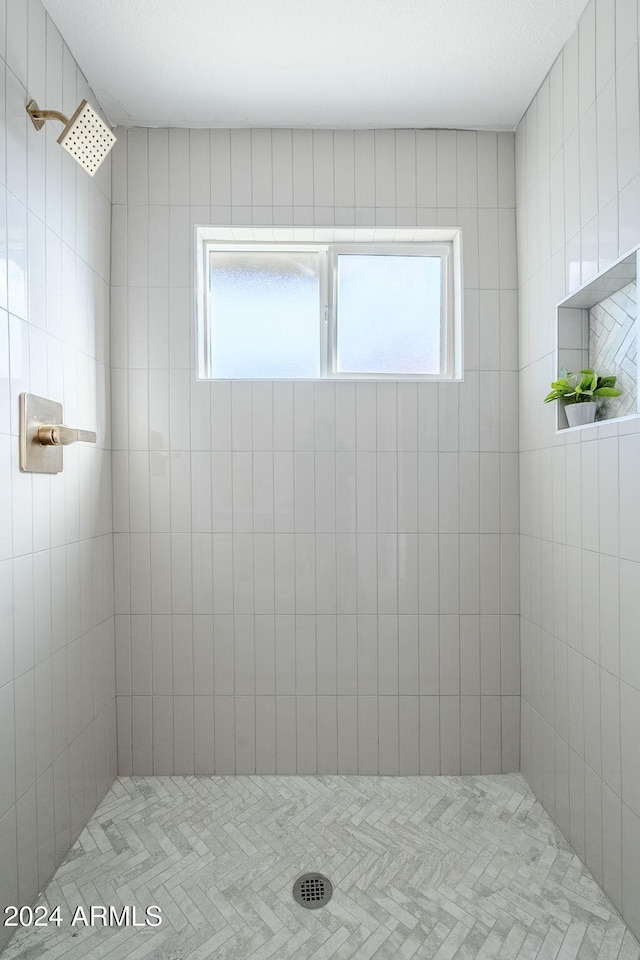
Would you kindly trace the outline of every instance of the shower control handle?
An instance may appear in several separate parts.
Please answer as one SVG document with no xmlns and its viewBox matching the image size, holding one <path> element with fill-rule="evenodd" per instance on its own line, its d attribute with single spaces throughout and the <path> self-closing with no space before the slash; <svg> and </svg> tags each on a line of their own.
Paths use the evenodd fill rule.
<svg viewBox="0 0 640 960">
<path fill-rule="evenodd" d="M 41 444 L 46 446 L 59 445 L 66 445 L 80 441 L 85 442 L 96 443 L 97 437 L 95 432 L 73 428 L 67 426 L 62 424 L 44 424 L 39 427 L 38 432 L 38 438 Z"/>
</svg>

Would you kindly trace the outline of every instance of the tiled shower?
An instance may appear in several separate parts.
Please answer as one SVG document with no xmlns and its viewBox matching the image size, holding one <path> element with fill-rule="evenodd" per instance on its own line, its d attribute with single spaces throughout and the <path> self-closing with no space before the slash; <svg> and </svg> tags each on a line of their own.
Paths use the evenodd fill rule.
<svg viewBox="0 0 640 960">
<path fill-rule="evenodd" d="M 554 374 L 555 304 L 640 242 L 640 111 L 638 101 L 638 12 L 635 0 L 592 0 L 514 133 L 460 130 L 119 129 L 113 153 L 93 180 L 59 149 L 53 128 L 36 133 L 24 110 L 28 98 L 60 105 L 68 115 L 91 90 L 39 0 L 0 3 L 0 48 L 6 108 L 0 164 L 0 903 L 32 904 L 114 783 L 234 775 L 452 776 L 521 774 L 636 936 L 640 934 L 640 756 L 635 734 L 640 718 L 640 437 L 637 418 L 566 435 L 556 434 L 552 411 L 540 403 Z M 197 381 L 193 338 L 195 225 L 460 227 L 463 239 L 464 378 L 461 382 Z M 61 400 L 66 422 L 97 431 L 98 444 L 69 447 L 60 476 L 25 474 L 18 470 L 18 397 L 23 391 Z"/>
</svg>

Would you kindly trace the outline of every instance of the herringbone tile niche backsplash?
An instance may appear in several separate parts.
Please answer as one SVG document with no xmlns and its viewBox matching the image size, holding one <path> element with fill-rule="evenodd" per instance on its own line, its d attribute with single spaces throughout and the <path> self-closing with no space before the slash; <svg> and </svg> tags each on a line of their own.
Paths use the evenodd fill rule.
<svg viewBox="0 0 640 960">
<path fill-rule="evenodd" d="M 637 412 L 637 281 L 633 282 L 601 301 L 589 310 L 589 365 L 598 372 L 602 371 L 617 377 L 617 386 L 622 392 L 621 396 L 607 401 L 607 417 L 615 417 Z"/>
</svg>

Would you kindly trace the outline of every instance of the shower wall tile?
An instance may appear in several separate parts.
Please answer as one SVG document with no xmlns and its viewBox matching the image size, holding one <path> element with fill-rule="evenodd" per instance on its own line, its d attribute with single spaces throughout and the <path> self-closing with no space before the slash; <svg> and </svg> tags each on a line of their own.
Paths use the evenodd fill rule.
<svg viewBox="0 0 640 960">
<path fill-rule="evenodd" d="M 456 131 L 122 130 L 113 156 L 112 307 L 113 491 L 119 770 L 126 773 L 345 773 L 422 774 L 516 770 L 519 764 L 518 434 L 514 139 L 510 133 Z M 192 333 L 193 223 L 458 224 L 464 229 L 466 371 L 463 383 L 346 382 L 196 382 Z"/>
<path fill-rule="evenodd" d="M 522 592 L 522 770 L 537 795 L 636 933 L 640 934 L 640 879 L 637 868 L 640 808 L 636 733 L 640 714 L 640 658 L 638 654 L 640 528 L 638 419 L 556 436 L 552 411 L 540 403 L 553 376 L 554 303 L 639 242 L 637 188 L 640 163 L 638 148 L 638 24 L 636 3 L 590 0 L 579 24 L 530 106 L 516 133 L 517 224 L 522 243 L 518 244 L 520 363 L 520 497 Z M 539 123 L 549 113 L 549 136 Z M 551 244 L 542 235 L 551 223 Z"/>
<path fill-rule="evenodd" d="M 0 487 L 3 497 L 0 525 L 0 857 L 3 864 L 2 903 L 32 904 L 114 779 L 116 727 L 110 397 L 110 260 L 111 160 L 91 180 L 56 143 L 57 131 L 49 124 L 38 134 L 30 124 L 23 108 L 30 96 L 71 113 L 83 96 L 96 101 L 40 0 L 12 0 L 7 6 L 7 51 L 0 63 L 0 87 L 7 90 L 8 113 L 0 144 L 0 245 L 12 253 L 0 263 Z M 65 472 L 51 476 L 20 473 L 18 463 L 18 397 L 23 390 L 64 402 L 65 421 L 97 431 L 97 446 L 65 450 Z M 144 497 L 137 473 L 133 487 L 136 523 L 144 519 Z M 8 930 L 1 928 L 0 947 L 6 942 Z M 121 682 L 126 672 L 121 656 Z M 139 340 L 132 345 L 140 356 Z"/>
</svg>

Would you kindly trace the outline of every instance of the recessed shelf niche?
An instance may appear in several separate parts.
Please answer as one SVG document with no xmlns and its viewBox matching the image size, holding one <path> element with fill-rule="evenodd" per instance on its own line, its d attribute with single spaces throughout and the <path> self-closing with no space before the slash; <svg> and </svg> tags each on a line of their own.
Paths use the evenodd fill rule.
<svg viewBox="0 0 640 960">
<path fill-rule="evenodd" d="M 637 291 L 639 248 L 635 248 L 559 303 L 556 310 L 557 334 L 557 371 L 566 368 L 573 372 L 592 367 L 601 375 L 615 375 L 622 396 L 599 403 L 596 422 L 586 427 L 637 416 L 640 411 L 638 382 L 638 295 Z M 559 401 L 556 405 L 557 430 L 569 429 L 563 403 Z"/>
</svg>

